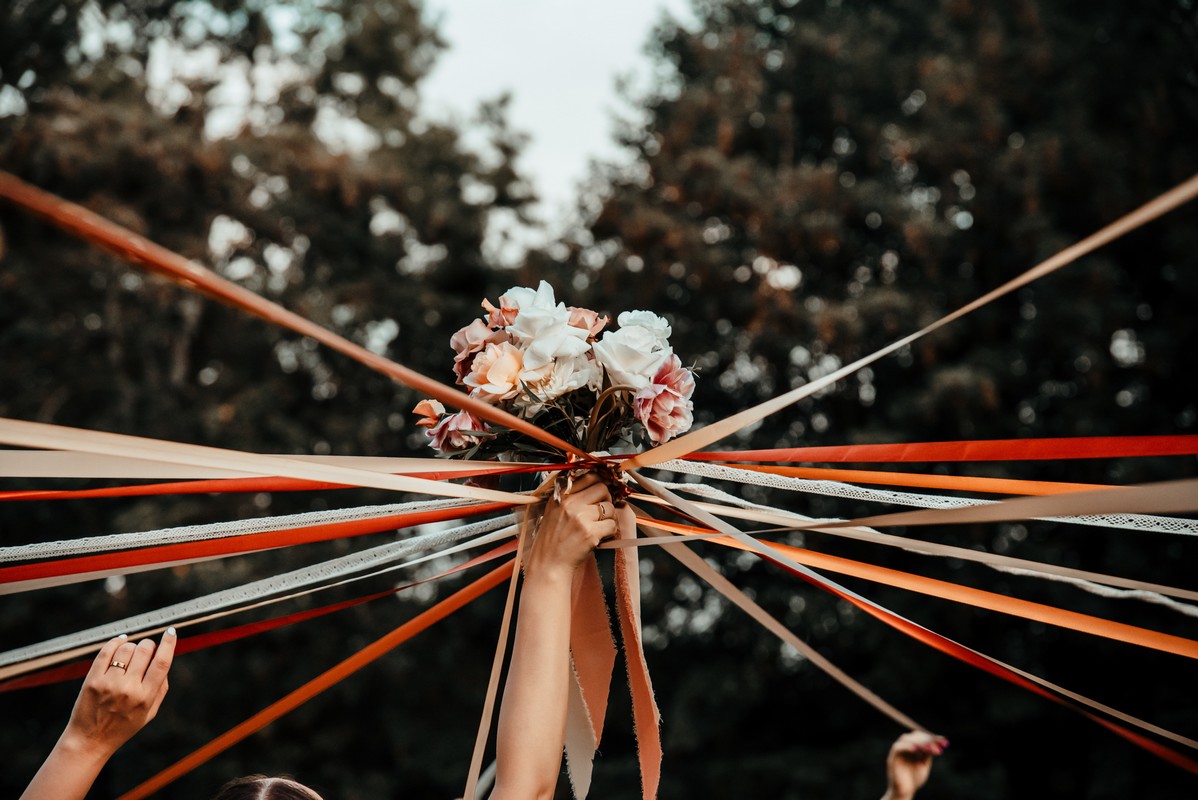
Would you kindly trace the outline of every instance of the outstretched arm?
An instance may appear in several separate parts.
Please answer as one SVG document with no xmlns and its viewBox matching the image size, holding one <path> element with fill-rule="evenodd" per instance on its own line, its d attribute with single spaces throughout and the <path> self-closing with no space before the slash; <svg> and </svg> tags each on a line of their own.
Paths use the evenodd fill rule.
<svg viewBox="0 0 1198 800">
<path fill-rule="evenodd" d="M 943 752 L 948 743 L 946 738 L 919 731 L 912 731 L 901 736 L 895 741 L 890 750 L 887 761 L 888 789 L 882 800 L 910 800 L 929 778 L 933 758 Z"/>
<path fill-rule="evenodd" d="M 614 509 L 608 489 L 596 476 L 588 475 L 576 481 L 571 491 L 558 502 L 550 499 L 535 538 L 527 552 L 513 653 L 500 711 L 497 747 L 497 774 L 493 800 L 546 800 L 552 798 L 560 770 L 567 714 L 570 662 L 569 650 L 572 586 L 576 570 L 601 540 L 615 536 L 619 524 L 631 524 L 630 509 Z"/>
<path fill-rule="evenodd" d="M 102 768 L 117 750 L 155 716 L 168 689 L 167 674 L 171 664 L 177 639 L 174 630 L 170 628 L 157 646 L 149 639 L 136 644 L 123 637 L 111 640 L 100 650 L 89 671 L 64 732 L 20 800 L 82 800 Z"/>
</svg>

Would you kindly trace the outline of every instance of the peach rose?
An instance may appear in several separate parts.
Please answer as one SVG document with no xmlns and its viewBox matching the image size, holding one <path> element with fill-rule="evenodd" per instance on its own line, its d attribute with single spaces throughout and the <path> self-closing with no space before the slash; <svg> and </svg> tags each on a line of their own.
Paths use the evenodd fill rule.
<svg viewBox="0 0 1198 800">
<path fill-rule="evenodd" d="M 470 388 L 470 394 L 490 403 L 497 403 L 516 396 L 520 388 L 521 374 L 523 370 L 523 352 L 509 341 L 501 343 L 490 343 L 474 357 L 470 373 L 464 378 L 464 384 Z"/>
<path fill-rule="evenodd" d="M 601 316 L 596 312 L 590 309 L 575 307 L 568 307 L 569 315 L 568 324 L 573 327 L 580 328 L 588 331 L 591 338 L 597 336 L 611 320 L 606 316 Z"/>
<path fill-rule="evenodd" d="M 445 407 L 438 401 L 430 399 L 426 399 L 419 402 L 414 408 L 412 412 L 422 417 L 416 423 L 417 426 L 431 429 L 435 427 L 445 413 Z"/>
</svg>

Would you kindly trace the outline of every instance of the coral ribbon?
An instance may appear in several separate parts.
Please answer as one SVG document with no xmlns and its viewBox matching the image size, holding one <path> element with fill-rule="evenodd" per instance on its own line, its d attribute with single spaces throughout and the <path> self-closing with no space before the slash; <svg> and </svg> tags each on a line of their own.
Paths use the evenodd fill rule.
<svg viewBox="0 0 1198 800">
<path fill-rule="evenodd" d="M 819 523 L 813 527 L 832 528 L 854 526 L 931 525 L 1024 520 L 1042 518 L 1113 514 L 1135 514 L 1190 513 L 1198 511 L 1198 479 L 1179 480 L 1037 497 L 1018 497 L 981 505 L 941 509 L 926 509 L 865 517 L 850 521 Z"/>
<path fill-rule="evenodd" d="M 283 492 L 346 489 L 355 487 L 339 484 L 307 480 L 271 477 L 225 478 L 175 481 L 161 483 L 128 485 L 93 489 L 0 491 L 0 501 L 65 500 L 146 496 L 235 493 Z M 497 464 L 491 467 L 462 470 L 418 471 L 388 474 L 433 481 L 438 481 L 494 475 L 509 475 L 560 469 L 562 465 L 519 465 Z"/>
<path fill-rule="evenodd" d="M 593 555 L 576 570 L 572 595 L 570 633 L 570 650 L 573 684 L 568 708 L 565 744 L 569 777 L 575 798 L 583 800 L 589 791 L 594 756 L 602 736 L 616 654 L 615 646 L 597 560 Z"/>
<path fill-rule="evenodd" d="M 656 798 L 660 782 L 661 764 L 663 754 L 660 735 L 660 713 L 656 703 L 641 636 L 639 593 L 639 567 L 635 547 L 626 547 L 615 550 L 616 607 L 627 667 L 642 786 L 642 797 L 646 800 Z M 621 531 L 621 538 L 636 537 L 636 531 Z"/>
</svg>

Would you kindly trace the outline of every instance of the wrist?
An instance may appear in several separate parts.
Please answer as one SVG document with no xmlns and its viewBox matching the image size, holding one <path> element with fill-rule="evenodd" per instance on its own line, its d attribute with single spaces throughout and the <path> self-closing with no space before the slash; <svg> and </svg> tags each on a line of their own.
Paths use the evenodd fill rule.
<svg viewBox="0 0 1198 800">
<path fill-rule="evenodd" d="M 573 582 L 575 567 L 564 563 L 533 560 L 526 564 L 525 569 L 524 581 L 526 589 L 531 586 L 544 587 L 549 590 L 564 587 L 568 589 Z"/>
<path fill-rule="evenodd" d="M 114 745 L 110 742 L 103 741 L 87 735 L 68 726 L 55 747 L 73 759 L 82 762 L 91 762 L 102 766 L 119 748 L 119 744 Z"/>
<path fill-rule="evenodd" d="M 881 800 L 912 800 L 915 796 L 915 792 L 907 793 L 899 792 L 893 789 L 888 789 Z"/>
</svg>

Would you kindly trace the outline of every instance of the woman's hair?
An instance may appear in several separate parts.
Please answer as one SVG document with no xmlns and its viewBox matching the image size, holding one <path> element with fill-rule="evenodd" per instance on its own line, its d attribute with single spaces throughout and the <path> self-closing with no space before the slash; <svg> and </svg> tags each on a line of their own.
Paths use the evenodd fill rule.
<svg viewBox="0 0 1198 800">
<path fill-rule="evenodd" d="M 321 800 L 320 795 L 313 790 L 289 778 L 271 777 L 259 775 L 252 775 L 233 780 L 223 786 L 213 800 Z"/>
</svg>

